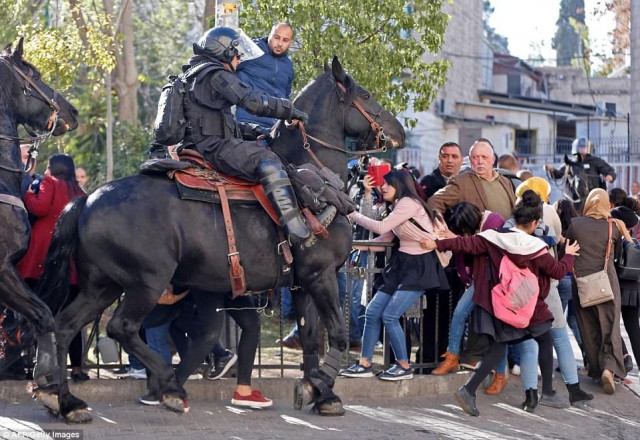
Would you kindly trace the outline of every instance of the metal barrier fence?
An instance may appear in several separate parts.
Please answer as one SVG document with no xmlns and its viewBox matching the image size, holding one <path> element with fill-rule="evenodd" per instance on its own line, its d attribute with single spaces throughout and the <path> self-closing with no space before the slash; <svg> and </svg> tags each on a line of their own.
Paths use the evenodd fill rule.
<svg viewBox="0 0 640 440">
<path fill-rule="evenodd" d="M 552 163 L 562 162 L 564 155 L 571 155 L 572 143 L 575 138 L 569 137 L 554 137 L 556 138 L 538 139 L 517 139 L 515 143 L 515 149 L 514 154 L 522 160 L 529 162 L 538 163 L 542 160 Z M 593 154 L 604 159 L 609 163 L 613 162 L 620 163 L 640 161 L 640 139 L 634 139 L 629 136 L 619 137 L 611 137 L 605 137 L 593 138 L 594 148 Z"/>
<path fill-rule="evenodd" d="M 403 319 L 412 364 L 417 372 L 428 372 L 439 363 L 439 356 L 446 351 L 450 321 L 458 296 L 450 291 L 437 294 L 423 295 L 420 300 L 409 309 Z M 272 343 L 273 335 L 265 336 L 265 329 L 273 327 L 271 320 L 278 318 L 277 334 L 281 340 L 288 332 L 293 323 L 284 320 L 282 316 L 282 303 L 276 294 L 268 298 L 271 311 L 261 314 L 261 331 L 255 367 L 258 378 L 267 375 L 271 377 L 284 377 L 287 370 L 301 370 L 302 353 L 290 355 L 293 360 L 285 361 L 285 349 Z M 376 265 L 376 252 L 368 249 L 365 267 L 346 264 L 339 270 L 339 276 L 346 276 L 346 289 L 343 310 L 347 331 L 350 324 L 351 309 L 358 281 L 364 281 L 364 288 L 362 292 L 369 302 L 373 293 L 374 278 L 382 272 L 381 264 Z M 89 328 L 84 349 L 84 368 L 95 371 L 97 377 L 113 377 L 111 371 L 126 365 L 122 348 L 119 346 L 119 361 L 115 363 L 103 364 L 98 349 L 98 338 L 105 337 L 108 316 L 99 316 Z M 229 317 L 224 324 L 221 339 L 222 345 L 235 351 L 241 330 Z M 393 353 L 386 338 L 383 338 L 383 349 L 380 359 L 386 369 L 393 361 Z M 319 337 L 321 355 L 328 347 L 326 333 L 322 330 Z M 355 359 L 358 354 L 347 349 L 342 364 L 347 365 Z M 392 243 L 375 243 L 375 246 L 386 248 L 386 258 L 390 254 Z M 371 246 L 372 242 L 357 241 L 358 246 Z"/>
</svg>

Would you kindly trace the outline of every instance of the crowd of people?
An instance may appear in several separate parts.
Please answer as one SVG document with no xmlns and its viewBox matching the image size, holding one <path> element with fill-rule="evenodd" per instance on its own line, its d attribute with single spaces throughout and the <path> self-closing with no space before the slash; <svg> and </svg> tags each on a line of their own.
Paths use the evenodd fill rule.
<svg viewBox="0 0 640 440">
<path fill-rule="evenodd" d="M 407 190 L 389 172 L 384 184 L 376 189 L 389 208 L 388 216 L 376 221 L 360 213 L 350 215 L 352 221 L 380 234 L 374 241 L 388 241 L 398 237 L 400 245 L 385 267 L 382 279 L 364 313 L 364 333 L 360 360 L 339 372 L 344 377 L 374 377 L 372 341 L 377 342 L 383 322 L 396 362 L 389 370 L 376 374 L 382 380 L 400 380 L 413 378 L 413 369 L 407 358 L 406 341 L 397 342 L 400 316 L 417 297 L 454 292 L 442 280 L 438 269 L 455 267 L 455 275 L 464 287 L 455 294 L 455 309 L 451 314 L 448 345 L 441 364 L 431 374 L 444 375 L 457 371 L 464 365 L 474 370 L 469 380 L 456 394 L 459 404 L 467 413 L 477 416 L 476 391 L 489 375 L 492 379 L 484 391 L 490 395 L 500 395 L 510 375 L 521 375 L 525 398 L 520 407 L 532 413 L 538 404 L 559 408 L 579 404 L 595 397 L 580 388 L 578 369 L 568 333 L 570 328 L 582 352 L 587 375 L 602 386 L 603 393 L 615 394 L 615 384 L 633 369 L 633 359 L 620 335 L 621 315 L 628 333 L 633 354 L 638 360 L 640 285 L 637 281 L 618 280 L 614 262 L 624 246 L 637 246 L 635 235 L 640 207 L 637 197 L 617 187 L 608 193 L 599 187 L 615 181 L 615 171 L 601 159 L 593 157 L 579 138 L 575 143 L 575 154 L 582 155 L 581 161 L 596 165 L 584 168 L 594 184 L 581 213 L 576 212 L 572 202 L 563 199 L 549 205 L 551 186 L 547 180 L 518 169 L 515 157 L 506 154 L 497 159 L 489 139 L 480 138 L 469 148 L 469 169 L 464 168 L 461 147 L 448 141 L 440 148 L 438 169 L 413 184 L 423 196 L 407 216 Z M 537 278 L 539 293 L 528 327 L 517 328 L 496 318 L 491 292 L 501 279 L 501 259 L 505 256 L 532 272 Z M 605 261 L 614 299 L 594 306 L 582 306 L 575 279 L 601 270 Z M 407 246 L 407 242 L 418 244 L 426 252 L 453 252 L 452 259 L 432 259 L 419 269 L 404 260 L 420 253 Z M 552 387 L 553 351 L 568 392 L 568 400 Z M 415 287 L 416 274 L 423 275 L 431 282 Z M 426 217 L 431 220 L 418 230 L 414 228 L 415 221 Z M 614 219 L 611 240 L 607 239 L 607 219 Z M 612 243 L 611 259 L 605 259 L 607 243 Z M 460 358 L 463 349 L 472 353 L 463 363 Z M 386 288 L 390 279 L 401 289 Z M 538 374 L 542 376 L 542 391 L 538 393 Z"/>
<path fill-rule="evenodd" d="M 411 361 L 411 339 L 401 324 L 404 314 L 425 295 L 427 305 L 423 324 L 425 337 L 421 357 L 441 354 L 442 364 L 421 371 L 442 376 L 466 366 L 474 372 L 455 395 L 462 409 L 477 417 L 476 392 L 487 376 L 493 377 L 485 393 L 499 396 L 511 375 L 521 375 L 525 397 L 521 408 L 533 412 L 538 404 L 561 408 L 595 398 L 581 389 L 575 357 L 568 337 L 570 328 L 582 352 L 587 373 L 608 394 L 614 394 L 616 380 L 624 378 L 634 364 L 620 333 L 621 317 L 629 336 L 634 357 L 640 359 L 640 283 L 617 279 L 614 258 L 606 258 L 609 245 L 617 256 L 625 246 L 638 246 L 635 238 L 640 210 L 637 196 L 640 186 L 634 182 L 631 196 L 618 187 L 606 192 L 606 184 L 615 182 L 615 171 L 601 159 L 591 155 L 589 141 L 575 140 L 574 151 L 584 165 L 593 187 L 579 214 L 566 199 L 549 205 L 551 188 L 547 181 L 519 168 L 514 155 L 496 156 L 490 140 L 479 137 L 470 148 L 466 167 L 461 146 L 451 141 L 440 146 L 437 168 L 420 180 L 414 167 L 386 163 L 389 171 L 379 180 L 369 173 L 359 177 L 355 191 L 359 210 L 349 215 L 356 238 L 370 240 L 357 246 L 347 265 L 366 267 L 367 251 L 383 251 L 375 242 L 396 243 L 389 259 L 377 254 L 375 263 L 383 270 L 373 284 L 373 297 L 368 299 L 362 278 L 349 285 L 349 344 L 360 349 L 358 360 L 338 373 L 347 378 L 372 377 L 390 381 L 411 380 L 416 372 Z M 295 33 L 289 24 L 278 23 L 268 36 L 254 40 L 262 56 L 242 58 L 250 42 L 230 28 L 212 28 L 196 44 L 188 67 L 207 62 L 217 66 L 193 98 L 185 114 L 190 121 L 184 142 L 201 152 L 218 170 L 262 184 L 292 244 L 304 246 L 311 233 L 300 215 L 293 190 L 277 156 L 267 148 L 269 132 L 277 119 L 304 120 L 307 116 L 289 101 L 295 71 L 287 53 Z M 259 319 L 252 296 L 233 299 L 170 285 L 141 327 L 147 342 L 168 364 L 174 363 L 169 337 L 182 357 L 189 342 L 211 344 L 210 370 L 204 375 L 213 381 L 224 376 L 237 361 L 237 385 L 231 402 L 238 406 L 269 407 L 273 402 L 251 386 L 252 369 L 258 343 Z M 66 154 L 53 155 L 43 176 L 38 174 L 28 146 L 23 147 L 23 160 L 29 172 L 25 177 L 23 199 L 33 224 L 29 250 L 17 267 L 28 286 L 36 288 L 56 220 L 67 203 L 87 192 L 88 174 Z M 492 301 L 492 289 L 500 282 L 503 257 L 532 272 L 538 281 L 534 312 L 525 328 L 516 327 L 497 318 Z M 198 319 L 223 319 L 226 309 L 242 330 L 236 354 L 198 332 Z M 575 279 L 601 270 L 605 266 L 614 295 L 611 301 L 583 308 Z M 90 379 L 82 368 L 83 339 L 80 332 L 70 345 L 71 379 L 78 383 Z M 391 367 L 376 374 L 373 356 L 384 329 L 395 359 Z M 115 372 L 117 377 L 146 378 L 144 366 L 132 355 L 129 366 Z M 553 388 L 554 348 L 568 393 L 568 401 Z M 216 317 L 198 316 L 196 302 L 215 302 Z M 296 326 L 278 345 L 300 349 Z M 158 405 L 162 397 L 150 393 L 140 397 L 141 404 Z M 346 277 L 338 272 L 342 307 L 346 299 Z M 80 287 L 75 273 L 71 273 L 72 301 Z M 213 115 L 221 122 L 215 126 L 201 125 Z M 190 374 L 178 369 L 178 380 L 183 383 Z M 549 165 L 546 169 L 555 177 L 564 173 Z M 384 160 L 370 159 L 369 166 L 385 164 Z M 282 300 L 294 294 L 284 288 Z M 436 342 L 432 334 L 449 335 Z M 538 364 L 542 380 L 538 394 Z M 437 300 L 448 294 L 454 301 Z"/>
</svg>

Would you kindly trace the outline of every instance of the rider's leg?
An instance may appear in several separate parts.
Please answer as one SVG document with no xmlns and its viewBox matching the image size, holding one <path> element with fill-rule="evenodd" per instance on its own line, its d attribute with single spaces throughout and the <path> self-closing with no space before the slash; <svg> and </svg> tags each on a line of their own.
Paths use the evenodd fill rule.
<svg viewBox="0 0 640 440">
<path fill-rule="evenodd" d="M 267 159 L 260 162 L 258 169 L 258 175 L 268 197 L 273 206 L 286 233 L 292 243 L 297 244 L 301 243 L 311 236 L 311 232 L 303 220 L 297 205 L 296 198 L 290 181 L 280 162 L 275 160 Z"/>
</svg>

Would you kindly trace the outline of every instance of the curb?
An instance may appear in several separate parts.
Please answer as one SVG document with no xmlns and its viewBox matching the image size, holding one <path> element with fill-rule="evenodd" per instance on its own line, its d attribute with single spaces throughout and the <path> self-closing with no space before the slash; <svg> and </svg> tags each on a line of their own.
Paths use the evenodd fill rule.
<svg viewBox="0 0 640 440">
<path fill-rule="evenodd" d="M 367 398 L 372 399 L 388 399 L 451 394 L 467 381 L 469 372 L 459 372 L 445 376 L 415 375 L 413 379 L 393 382 L 380 380 L 376 378 L 337 378 L 333 389 L 343 400 Z M 146 394 L 146 381 L 129 379 L 92 379 L 86 382 L 77 384 L 69 383 L 71 391 L 89 404 L 93 401 L 108 401 L 112 402 L 137 400 L 139 396 Z M 185 386 L 191 401 L 226 401 L 232 398 L 235 387 L 235 379 L 228 378 L 215 381 L 204 380 L 188 381 Z M 253 387 L 260 390 L 264 395 L 275 400 L 285 400 L 292 399 L 296 378 L 253 378 L 252 383 Z M 0 390 L 0 400 L 6 402 L 24 402 L 31 401 L 31 396 L 27 389 L 28 381 L 4 381 Z"/>
</svg>

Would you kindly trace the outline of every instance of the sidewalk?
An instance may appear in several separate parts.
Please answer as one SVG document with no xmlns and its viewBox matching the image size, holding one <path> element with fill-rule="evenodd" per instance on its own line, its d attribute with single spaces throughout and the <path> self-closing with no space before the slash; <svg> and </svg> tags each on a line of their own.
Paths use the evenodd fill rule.
<svg viewBox="0 0 640 440">
<path fill-rule="evenodd" d="M 341 377 L 337 379 L 334 389 L 337 395 L 350 399 L 371 398 L 390 399 L 404 397 L 434 396 L 452 393 L 464 383 L 469 373 L 464 370 L 458 373 L 439 377 L 428 375 L 415 375 L 413 380 L 392 382 L 371 378 L 350 379 Z M 137 401 L 138 397 L 146 393 L 146 381 L 129 379 L 93 379 L 82 383 L 70 383 L 71 392 L 85 400 L 90 406 L 92 402 L 128 403 Z M 191 402 L 205 401 L 210 402 L 220 401 L 229 402 L 233 394 L 236 382 L 236 378 L 227 378 L 213 381 L 203 379 L 188 381 L 185 386 Z M 252 383 L 253 387 L 260 390 L 264 395 L 274 400 L 289 400 L 293 403 L 294 378 L 269 378 L 257 379 L 253 378 Z M 26 390 L 27 381 L 4 381 L 0 390 L 0 401 L 20 403 L 31 401 L 31 396 Z"/>
</svg>

